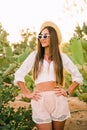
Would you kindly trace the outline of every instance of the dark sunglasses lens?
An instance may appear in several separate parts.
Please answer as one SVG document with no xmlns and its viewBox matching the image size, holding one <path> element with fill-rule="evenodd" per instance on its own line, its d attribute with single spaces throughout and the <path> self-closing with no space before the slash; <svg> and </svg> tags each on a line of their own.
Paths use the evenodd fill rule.
<svg viewBox="0 0 87 130">
<path fill-rule="evenodd" d="M 47 37 L 47 35 L 44 35 L 43 38 L 46 39 Z"/>
<path fill-rule="evenodd" d="M 41 39 L 43 37 L 40 35 L 39 34 L 38 39 Z"/>
</svg>

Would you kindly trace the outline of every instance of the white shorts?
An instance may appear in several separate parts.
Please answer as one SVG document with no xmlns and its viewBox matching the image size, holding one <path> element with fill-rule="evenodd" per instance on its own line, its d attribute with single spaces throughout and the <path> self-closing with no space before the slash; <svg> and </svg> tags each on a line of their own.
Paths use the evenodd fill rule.
<svg viewBox="0 0 87 130">
<path fill-rule="evenodd" d="M 63 121 L 70 117 L 70 111 L 69 109 L 67 97 L 61 96 L 56 96 L 55 92 L 53 91 L 49 91 L 45 92 L 41 92 L 41 99 L 37 100 L 39 101 L 33 100 L 31 100 L 32 114 L 32 118 L 34 122 L 38 124 L 49 123 L 53 121 Z"/>
</svg>

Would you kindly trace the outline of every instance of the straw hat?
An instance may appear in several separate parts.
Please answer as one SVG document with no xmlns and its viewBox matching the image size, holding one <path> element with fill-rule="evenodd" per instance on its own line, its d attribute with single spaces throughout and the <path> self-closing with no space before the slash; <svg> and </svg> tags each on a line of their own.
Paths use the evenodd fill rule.
<svg viewBox="0 0 87 130">
<path fill-rule="evenodd" d="M 46 26 L 50 26 L 54 28 L 56 30 L 59 41 L 60 44 L 62 41 L 62 36 L 60 30 L 56 24 L 50 21 L 47 21 L 45 22 L 41 25 L 40 31 L 42 31 Z"/>
</svg>

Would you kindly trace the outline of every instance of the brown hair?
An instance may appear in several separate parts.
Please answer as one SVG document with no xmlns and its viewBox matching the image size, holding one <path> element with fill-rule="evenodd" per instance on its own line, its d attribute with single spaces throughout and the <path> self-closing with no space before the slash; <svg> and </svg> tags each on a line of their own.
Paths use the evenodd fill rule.
<svg viewBox="0 0 87 130">
<path fill-rule="evenodd" d="M 61 57 L 59 47 L 59 41 L 57 35 L 57 34 L 54 28 L 50 26 L 45 27 L 43 30 L 46 29 L 48 29 L 48 30 L 50 34 L 50 45 L 49 50 L 50 48 L 50 54 L 51 54 L 54 66 L 54 70 L 56 75 L 56 83 L 59 84 L 63 85 L 63 66 Z M 43 65 L 44 53 L 44 47 L 41 46 L 40 40 L 38 40 L 38 43 L 37 50 L 38 48 L 35 61 L 33 71 L 33 78 L 36 79 L 38 75 L 41 70 L 41 66 Z M 42 30 L 40 33 L 41 35 Z"/>
</svg>

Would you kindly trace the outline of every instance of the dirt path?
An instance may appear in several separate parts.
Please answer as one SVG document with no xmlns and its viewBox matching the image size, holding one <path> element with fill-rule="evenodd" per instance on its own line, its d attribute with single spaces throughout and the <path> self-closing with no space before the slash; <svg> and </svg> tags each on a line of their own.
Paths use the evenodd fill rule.
<svg viewBox="0 0 87 130">
<path fill-rule="evenodd" d="M 71 118 L 70 118 L 66 121 L 65 130 L 87 130 L 87 103 L 84 102 L 79 100 L 77 97 L 70 97 L 69 100 L 68 100 L 71 113 Z M 19 95 L 14 102 L 9 102 L 9 106 L 14 107 L 16 109 L 19 107 L 23 107 L 24 105 L 27 109 L 29 105 L 29 103 L 21 101 L 20 100 L 22 95 Z"/>
<path fill-rule="evenodd" d="M 87 130 L 87 103 L 84 102 L 79 100 L 77 97 L 70 97 L 69 100 L 69 105 L 71 113 L 71 118 L 67 120 L 65 128 L 65 130 Z"/>
</svg>

